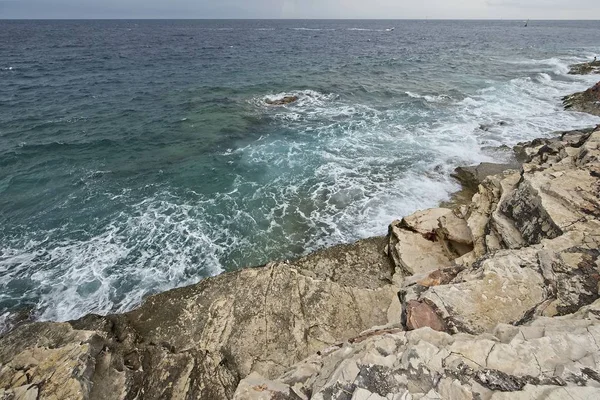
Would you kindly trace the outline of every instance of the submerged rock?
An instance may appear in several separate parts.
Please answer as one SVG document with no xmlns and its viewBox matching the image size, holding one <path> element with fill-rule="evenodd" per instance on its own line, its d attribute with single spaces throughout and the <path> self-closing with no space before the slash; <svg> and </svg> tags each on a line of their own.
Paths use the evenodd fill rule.
<svg viewBox="0 0 600 400">
<path fill-rule="evenodd" d="M 487 132 L 491 130 L 496 126 L 505 126 L 509 124 L 505 121 L 499 121 L 493 124 L 480 124 L 478 128 L 480 130 L 485 131 Z"/>
<path fill-rule="evenodd" d="M 292 96 L 285 96 L 282 98 L 277 99 L 273 99 L 267 98 L 265 101 L 266 104 L 273 105 L 285 105 L 296 102 L 299 98 L 299 97 L 295 95 L 290 95 Z"/>
</svg>

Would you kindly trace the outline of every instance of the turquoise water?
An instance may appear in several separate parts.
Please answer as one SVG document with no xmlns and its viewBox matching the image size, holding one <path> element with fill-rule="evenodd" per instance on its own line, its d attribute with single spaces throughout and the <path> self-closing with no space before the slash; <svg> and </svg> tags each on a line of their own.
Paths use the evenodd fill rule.
<svg viewBox="0 0 600 400">
<path fill-rule="evenodd" d="M 599 118 L 561 111 L 560 96 L 591 86 L 595 77 L 567 76 L 568 65 L 600 54 L 600 22 L 531 22 L 527 29 L 515 21 L 0 21 L 0 323 L 24 308 L 35 318 L 66 320 L 91 312 L 104 313 L 128 310 L 149 294 L 192 283 L 211 275 L 276 259 L 295 257 L 321 247 L 385 233 L 389 222 L 418 209 L 437 205 L 458 188 L 448 175 L 457 165 L 504 160 L 508 155 L 492 148 L 546 135 L 554 131 L 598 124 Z M 297 103 L 281 107 L 267 105 L 264 100 L 298 95 Z"/>
</svg>

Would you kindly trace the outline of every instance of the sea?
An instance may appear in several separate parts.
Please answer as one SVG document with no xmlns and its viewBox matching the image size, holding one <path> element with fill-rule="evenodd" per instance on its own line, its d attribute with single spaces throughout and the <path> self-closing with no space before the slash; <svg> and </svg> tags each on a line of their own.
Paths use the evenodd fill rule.
<svg viewBox="0 0 600 400">
<path fill-rule="evenodd" d="M 600 118 L 563 110 L 560 97 L 590 87 L 599 77 L 568 75 L 569 65 L 600 56 L 600 21 L 588 21 L 524 21 L 345 20 L 187 20 L 10 21 L 0 21 L 0 329 L 7 330 L 18 315 L 37 320 L 71 320 L 89 313 L 103 314 L 128 311 L 154 293 L 194 283 L 206 277 L 278 259 L 291 259 L 324 247 L 386 233 L 389 223 L 418 209 L 436 206 L 460 188 L 450 175 L 455 167 L 482 162 L 503 162 L 511 156 L 506 147 L 554 132 L 600 124 Z M 297 95 L 298 101 L 277 107 L 266 102 Z"/>
</svg>

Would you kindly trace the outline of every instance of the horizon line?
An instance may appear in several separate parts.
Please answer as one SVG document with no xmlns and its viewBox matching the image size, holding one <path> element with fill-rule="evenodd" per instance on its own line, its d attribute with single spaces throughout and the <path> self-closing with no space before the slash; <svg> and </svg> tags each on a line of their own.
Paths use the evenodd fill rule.
<svg viewBox="0 0 600 400">
<path fill-rule="evenodd" d="M 202 20 L 206 21 L 210 20 L 249 21 L 424 21 L 428 20 L 433 21 L 522 21 L 526 20 L 533 21 L 596 21 L 600 22 L 600 19 L 547 19 L 525 18 L 427 18 L 429 17 L 421 18 L 227 18 L 223 17 L 203 18 L 187 18 L 179 17 L 165 18 L 143 17 L 132 17 L 128 18 L 122 17 L 98 18 L 84 17 L 66 18 L 44 17 L 40 18 L 36 17 L 32 18 L 12 17 L 0 18 L 0 21 L 18 20 L 22 21 L 39 20 L 73 21 L 78 20 L 98 21 L 103 20 L 150 20 L 161 21 L 178 20 L 189 21 Z"/>
</svg>

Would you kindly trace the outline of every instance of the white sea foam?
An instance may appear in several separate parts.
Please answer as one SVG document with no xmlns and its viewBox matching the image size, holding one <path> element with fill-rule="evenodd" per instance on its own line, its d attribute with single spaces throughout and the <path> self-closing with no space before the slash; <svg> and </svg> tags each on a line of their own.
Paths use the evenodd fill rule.
<svg viewBox="0 0 600 400">
<path fill-rule="evenodd" d="M 6 312 L 2 314 L 0 314 L 0 335 L 10 330 L 14 327 L 13 317 L 15 317 L 10 312 Z"/>
<path fill-rule="evenodd" d="M 550 82 L 551 80 L 552 82 L 552 78 L 549 74 L 545 73 L 540 73 L 537 78 L 540 83 L 545 84 Z"/>
<path fill-rule="evenodd" d="M 68 320 L 89 312 L 104 313 L 128 310 L 149 293 L 187 284 L 223 271 L 222 259 L 229 259 L 229 266 L 247 266 L 246 260 L 269 260 L 286 248 L 290 256 L 320 247 L 385 233 L 389 222 L 419 209 L 436 206 L 459 187 L 448 175 L 456 166 L 503 159 L 504 154 L 487 152 L 486 146 L 510 145 L 561 130 L 594 125 L 600 119 L 584 114 L 562 111 L 561 96 L 589 87 L 594 77 L 567 76 L 564 59 L 532 60 L 537 72 L 516 79 L 491 82 L 488 86 L 458 98 L 445 93 L 431 94 L 406 93 L 409 97 L 425 100 L 427 107 L 411 108 L 406 105 L 417 103 L 400 94 L 397 106 L 385 108 L 362 103 L 354 98 L 311 90 L 298 90 L 260 96 L 251 101 L 258 113 L 267 114 L 284 134 L 280 136 L 265 134 L 253 142 L 240 147 L 226 149 L 219 156 L 236 163 L 236 169 L 260 169 L 257 177 L 237 175 L 230 190 L 210 196 L 198 194 L 182 199 L 165 191 L 134 203 L 96 232 L 73 234 L 68 225 L 55 230 L 10 239 L 0 255 L 0 292 L 7 282 L 23 280 L 29 283 L 22 299 L 39 297 L 38 318 Z M 281 99 L 286 96 L 298 96 L 298 101 L 282 107 L 268 106 L 264 101 Z M 131 190 L 106 195 L 107 200 L 130 204 Z M 91 171 L 86 179 L 92 180 L 111 171 Z M 1 315 L 0 326 L 10 319 L 7 315 Z"/>
<path fill-rule="evenodd" d="M 25 279 L 38 298 L 37 315 L 40 319 L 65 320 L 79 317 L 88 312 L 103 313 L 127 310 L 139 303 L 149 292 L 161 291 L 196 281 L 202 276 L 208 276 L 223 272 L 219 259 L 226 250 L 226 245 L 235 245 L 236 236 L 227 237 L 226 227 L 218 226 L 216 230 L 208 221 L 196 217 L 201 213 L 203 205 L 181 204 L 177 199 L 162 195 L 163 199 L 149 198 L 131 207 L 129 212 L 121 214 L 99 233 L 86 235 L 83 240 L 79 231 L 75 239 L 68 233 L 69 225 L 54 231 L 46 232 L 47 239 L 29 239 L 25 237 L 14 240 L 11 247 L 3 249 L 0 259 L 1 284 Z M 64 238 L 57 241 L 49 238 L 58 236 Z M 34 293 L 22 293 L 25 299 Z"/>
<path fill-rule="evenodd" d="M 408 110 L 402 107 L 383 111 L 345 99 L 328 95 L 322 100 L 268 111 L 282 124 L 297 135 L 284 141 L 264 141 L 244 151 L 253 163 L 275 163 L 279 171 L 304 165 L 317 165 L 314 171 L 303 170 L 289 176 L 281 175 L 279 185 L 293 185 L 300 192 L 310 193 L 313 209 L 309 212 L 297 212 L 311 229 L 327 233 L 310 238 L 306 248 L 311 249 L 322 245 L 349 241 L 375 234 L 383 234 L 390 221 L 421 208 L 431 207 L 446 199 L 458 186 L 448 176 L 456 166 L 488 161 L 506 161 L 507 153 L 487 151 L 488 146 L 513 145 L 519 142 L 550 134 L 554 131 L 590 126 L 600 121 L 596 116 L 563 111 L 560 99 L 563 95 L 589 87 L 591 78 L 567 76 L 569 60 L 551 59 L 535 62 L 546 67 L 533 78 L 525 77 L 497 83 L 457 100 L 446 94 L 429 95 L 407 92 L 408 97 L 424 100 L 434 105 L 433 109 Z M 418 112 L 423 117 L 414 122 L 406 122 Z M 288 205 L 286 211 L 291 213 L 290 199 L 280 199 Z"/>
<path fill-rule="evenodd" d="M 376 29 L 358 28 L 349 28 L 346 30 L 350 31 L 367 32 L 383 32 L 387 30 L 381 29 Z"/>
<path fill-rule="evenodd" d="M 553 57 L 546 59 L 532 59 L 510 60 L 504 61 L 509 64 L 514 64 L 529 65 L 541 68 L 548 69 L 553 73 L 560 75 L 566 75 L 570 69 L 570 66 L 574 64 L 590 61 L 593 59 L 593 53 L 588 53 L 590 54 L 584 57 L 580 56 Z"/>
<path fill-rule="evenodd" d="M 405 94 L 412 98 L 419 99 L 423 99 L 428 102 L 442 102 L 452 100 L 452 98 L 448 95 L 444 94 L 436 95 L 421 95 L 410 91 L 406 91 Z"/>
<path fill-rule="evenodd" d="M 293 27 L 295 28 L 290 28 L 290 29 L 298 31 L 334 31 L 337 29 L 331 28 L 315 28 L 297 27 Z"/>
</svg>

